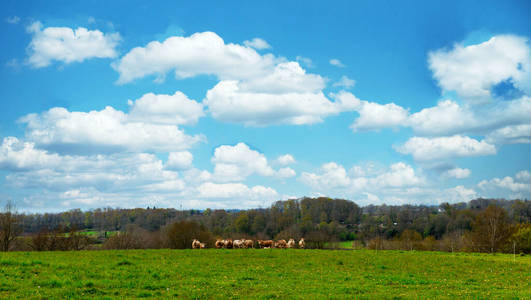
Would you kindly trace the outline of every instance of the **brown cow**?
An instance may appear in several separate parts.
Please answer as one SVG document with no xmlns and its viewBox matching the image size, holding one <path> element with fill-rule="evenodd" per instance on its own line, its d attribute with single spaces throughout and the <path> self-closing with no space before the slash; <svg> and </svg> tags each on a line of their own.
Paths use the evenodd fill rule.
<svg viewBox="0 0 531 300">
<path fill-rule="evenodd" d="M 224 240 L 224 247 L 227 249 L 232 249 L 233 247 L 233 243 L 232 239 L 226 239 L 228 240 Z"/>
<path fill-rule="evenodd" d="M 192 243 L 192 249 L 199 249 L 201 248 L 201 244 L 199 240 L 195 239 L 194 239 Z"/>
<path fill-rule="evenodd" d="M 200 249 L 202 249 L 206 248 L 206 244 L 204 243 L 200 243 Z"/>
<path fill-rule="evenodd" d="M 252 240 L 244 240 L 244 244 L 245 248 L 254 248 L 254 241 Z"/>
<path fill-rule="evenodd" d="M 285 249 L 287 245 L 287 242 L 286 241 L 282 239 L 283 240 L 276 241 L 275 244 L 275 248 Z"/>
<path fill-rule="evenodd" d="M 305 247 L 305 243 L 304 238 L 301 238 L 298 244 L 299 244 L 299 248 L 304 249 Z"/>
<path fill-rule="evenodd" d="M 215 247 L 218 249 L 220 249 L 224 247 L 224 240 L 218 239 L 217 239 L 215 243 Z"/>
<path fill-rule="evenodd" d="M 295 248 L 295 241 L 292 237 L 287 243 L 287 248 Z"/>
<path fill-rule="evenodd" d="M 269 248 L 273 247 L 273 243 L 274 244 L 272 240 L 258 240 L 259 246 L 261 248 Z"/>
</svg>

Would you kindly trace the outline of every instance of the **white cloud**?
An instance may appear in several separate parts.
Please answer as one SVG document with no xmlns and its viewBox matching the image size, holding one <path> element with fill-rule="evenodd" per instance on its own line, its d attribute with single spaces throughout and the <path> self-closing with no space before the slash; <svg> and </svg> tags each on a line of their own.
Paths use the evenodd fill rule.
<svg viewBox="0 0 531 300">
<path fill-rule="evenodd" d="M 285 154 L 280 156 L 276 159 L 277 163 L 284 166 L 295 163 L 295 161 L 294 157 L 290 154 Z"/>
<path fill-rule="evenodd" d="M 407 121 L 408 111 L 405 109 L 393 103 L 386 104 L 384 105 L 373 102 L 362 101 L 361 107 L 357 110 L 360 115 L 351 126 L 354 131 L 373 130 L 379 130 L 388 127 L 397 127 L 402 125 Z"/>
<path fill-rule="evenodd" d="M 33 143 L 19 141 L 16 137 L 5 137 L 0 148 L 0 169 L 15 170 L 29 170 L 58 164 L 60 157 L 56 154 L 50 154 L 43 150 L 37 149 Z"/>
<path fill-rule="evenodd" d="M 24 198 L 23 205 L 35 211 L 40 204 L 46 210 L 63 210 L 71 208 L 92 208 L 105 206 L 126 207 L 139 207 L 157 205 L 157 207 L 177 207 L 184 204 L 186 208 L 249 208 L 269 205 L 280 197 L 274 188 L 259 185 L 248 186 L 241 182 L 219 183 L 211 182 L 213 175 L 208 172 L 191 168 L 183 171 L 183 176 L 167 167 L 186 168 L 191 167 L 192 154 L 185 151 L 171 153 L 165 166 L 156 155 L 144 153 L 120 153 L 108 155 L 90 155 L 86 156 L 50 154 L 37 148 L 34 143 L 20 141 L 13 137 L 5 138 L 0 151 L 0 170 L 10 171 L 5 180 L 5 186 L 11 189 L 18 189 Z M 285 178 L 294 176 L 296 172 L 289 168 L 283 168 L 276 171 L 262 163 L 267 163 L 264 156 L 249 149 L 234 149 L 220 148 L 214 157 L 221 163 L 234 164 L 235 155 L 244 154 L 249 159 L 258 159 L 259 163 L 254 165 L 249 161 L 237 167 L 254 167 L 254 172 Z"/>
<path fill-rule="evenodd" d="M 132 121 L 138 121 L 162 124 L 187 125 L 192 125 L 196 123 L 200 117 L 204 116 L 203 108 L 202 104 L 188 98 L 186 95 L 179 91 L 178 91 L 171 95 L 147 93 L 143 95 L 140 99 L 133 101 L 129 101 L 130 108 L 129 119 Z"/>
<path fill-rule="evenodd" d="M 81 62 L 87 59 L 94 58 L 113 58 L 117 56 L 116 48 L 121 38 L 118 33 L 105 34 L 98 30 L 89 30 L 80 26 L 76 30 L 66 27 L 48 27 L 43 29 L 41 22 L 33 22 L 26 30 L 33 35 L 28 48 L 29 54 L 28 63 L 35 68 L 45 67 L 49 65 L 55 60 L 66 64 L 74 62 Z"/>
<path fill-rule="evenodd" d="M 168 156 L 168 159 L 165 165 L 167 169 L 174 169 L 179 170 L 188 169 L 192 167 L 193 159 L 193 154 L 188 151 L 181 151 L 179 152 L 170 152 Z"/>
<path fill-rule="evenodd" d="M 13 185 L 27 189 L 34 188 L 44 188 L 56 191 L 85 188 L 92 188 L 102 191 L 136 191 L 141 190 L 154 183 L 179 180 L 178 174 L 172 171 L 164 170 L 162 162 L 154 155 L 143 153 L 131 154 L 96 155 L 84 156 L 61 156 L 56 154 L 44 163 L 35 163 L 29 168 L 19 169 L 5 177 L 7 182 Z M 19 149 L 17 154 L 22 155 L 26 153 L 26 149 Z M 16 158 L 12 156 L 10 160 L 16 163 Z"/>
<path fill-rule="evenodd" d="M 491 155 L 496 154 L 496 147 L 484 141 L 479 141 L 466 136 L 454 135 L 455 136 L 433 138 L 415 137 L 410 138 L 406 143 L 394 148 L 399 152 L 403 154 L 411 154 L 415 160 L 424 162 L 459 157 L 463 157 L 487 155 Z"/>
<path fill-rule="evenodd" d="M 447 202 L 452 203 L 471 200 L 476 197 L 476 192 L 472 189 L 459 186 L 448 188 L 434 188 L 434 183 L 429 181 L 420 173 L 416 171 L 408 164 L 401 162 L 395 163 L 383 169 L 377 170 L 374 165 L 362 166 L 353 166 L 348 174 L 344 167 L 334 162 L 330 162 L 322 165 L 317 173 L 303 172 L 299 178 L 301 182 L 311 188 L 312 194 L 351 199 L 362 205 L 387 203 L 400 204 L 429 204 Z"/>
<path fill-rule="evenodd" d="M 63 108 L 53 108 L 40 114 L 30 114 L 20 119 L 20 122 L 26 124 L 26 137 L 41 147 L 64 153 L 83 153 L 129 151 L 176 151 L 186 149 L 205 139 L 202 135 L 189 136 L 176 126 L 130 121 L 127 114 L 108 106 L 100 111 L 80 112 L 70 112 Z"/>
<path fill-rule="evenodd" d="M 277 65 L 275 67 L 271 72 L 261 77 L 247 80 L 239 82 L 239 87 L 242 92 L 277 94 L 296 93 L 319 93 L 325 86 L 325 79 L 318 75 L 314 74 L 309 74 L 296 62 L 285 62 Z"/>
<path fill-rule="evenodd" d="M 528 170 L 524 170 L 519 172 L 515 176 L 517 180 L 521 182 L 531 182 L 531 172 L 527 171 Z"/>
<path fill-rule="evenodd" d="M 414 169 L 410 166 L 402 162 L 400 162 L 391 165 L 388 171 L 378 176 L 374 179 L 375 183 L 378 187 L 396 187 L 417 186 L 423 184 L 424 180 L 416 175 Z"/>
<path fill-rule="evenodd" d="M 322 122 L 324 117 L 337 114 L 350 109 L 349 103 L 337 101 L 333 102 L 327 99 L 322 92 L 315 90 L 322 87 L 322 81 L 317 78 L 308 78 L 304 75 L 304 71 L 297 65 L 290 64 L 289 68 L 282 68 L 282 76 L 272 75 L 261 80 L 259 85 L 254 82 L 241 84 L 237 81 L 222 81 L 209 91 L 203 103 L 208 106 L 209 111 L 215 119 L 227 122 L 242 123 L 246 125 L 259 126 L 274 124 L 291 124 L 295 125 L 310 124 Z M 262 90 L 269 86 L 269 91 Z"/>
<path fill-rule="evenodd" d="M 255 38 L 251 40 L 247 40 L 243 42 L 244 45 L 251 48 L 258 49 L 256 50 L 270 49 L 271 47 L 266 41 L 260 38 Z"/>
<path fill-rule="evenodd" d="M 6 22 L 10 24 L 18 24 L 20 21 L 20 17 L 16 16 L 10 16 L 5 19 Z"/>
<path fill-rule="evenodd" d="M 338 87 L 348 88 L 352 88 L 355 84 L 355 80 L 351 79 L 344 75 L 343 75 L 340 80 L 334 83 L 333 86 Z"/>
<path fill-rule="evenodd" d="M 451 169 L 444 172 L 443 173 L 442 175 L 443 177 L 460 179 L 466 178 L 470 176 L 471 172 L 469 169 L 465 169 L 456 167 L 456 168 Z"/>
<path fill-rule="evenodd" d="M 456 91 L 460 97 L 473 104 L 487 102 L 492 98 L 491 87 L 503 81 L 510 80 L 515 86 L 521 90 L 531 93 L 531 51 L 526 38 L 510 35 L 497 35 L 487 41 L 479 44 L 466 46 L 462 44 L 455 44 L 452 50 L 442 49 L 429 53 L 429 66 L 443 91 Z"/>
<path fill-rule="evenodd" d="M 274 189 L 261 186 L 255 186 L 250 188 L 245 185 L 241 183 L 230 183 L 218 184 L 209 182 L 203 184 L 198 187 L 199 197 L 204 198 L 236 198 L 240 199 L 249 197 L 254 199 L 267 198 L 277 197 L 277 193 Z"/>
<path fill-rule="evenodd" d="M 531 123 L 529 124 L 508 126 L 501 128 L 495 130 L 486 135 L 486 141 L 490 143 L 503 144 L 529 143 L 531 143 Z"/>
<path fill-rule="evenodd" d="M 296 172 L 292 169 L 288 167 L 283 167 L 285 168 L 281 168 L 276 172 L 276 176 L 280 178 L 290 178 L 296 176 Z"/>
<path fill-rule="evenodd" d="M 461 185 L 452 188 L 444 189 L 438 196 L 438 203 L 442 203 L 446 202 L 450 203 L 467 202 L 474 199 L 478 198 L 477 192 L 473 189 L 465 187 Z"/>
<path fill-rule="evenodd" d="M 222 38 L 212 32 L 205 32 L 186 37 L 170 37 L 163 42 L 153 41 L 146 46 L 133 49 L 112 65 L 120 75 L 118 83 L 126 83 L 145 76 L 156 75 L 161 80 L 169 71 L 174 71 L 177 78 L 185 78 L 200 75 L 214 75 L 221 81 L 208 91 L 203 103 L 214 118 L 221 121 L 256 126 L 264 126 L 274 124 L 287 124 L 298 125 L 322 122 L 325 117 L 351 109 L 341 103 L 331 102 L 323 93 L 327 79 L 315 74 L 307 73 L 297 62 L 275 57 L 271 54 L 261 55 L 249 46 L 234 44 L 225 44 Z"/>
<path fill-rule="evenodd" d="M 321 170 L 321 174 L 317 174 L 313 173 L 303 172 L 301 176 L 301 181 L 309 186 L 319 187 L 328 189 L 339 188 L 344 188 L 352 184 L 351 180 L 348 176 L 346 171 L 344 167 L 334 162 L 322 164 Z"/>
<path fill-rule="evenodd" d="M 322 165 L 320 170 L 321 174 L 303 172 L 300 178 L 302 182 L 312 187 L 316 187 L 325 190 L 341 188 L 350 190 L 352 192 L 365 190 L 370 191 L 377 189 L 405 187 L 422 185 L 425 181 L 416 174 L 412 167 L 406 164 L 401 162 L 393 164 L 387 170 L 376 175 L 366 177 L 360 176 L 349 176 L 344 167 L 334 162 L 330 162 Z"/>
<path fill-rule="evenodd" d="M 524 170 L 517 173 L 515 177 L 507 176 L 503 178 L 495 178 L 488 180 L 483 180 L 477 186 L 485 192 L 487 197 L 499 197 L 508 198 L 507 191 L 514 193 L 508 196 L 511 198 L 529 198 L 531 195 L 531 185 L 530 174 L 528 170 Z"/>
<path fill-rule="evenodd" d="M 347 67 L 338 59 L 337 59 L 333 58 L 335 59 L 330 59 L 329 62 L 331 65 L 342 68 Z"/>
<path fill-rule="evenodd" d="M 134 48 L 113 64 L 113 68 L 119 73 L 118 83 L 127 83 L 139 78 L 151 75 L 155 75 L 162 79 L 170 71 L 174 70 L 176 78 L 186 78 L 203 74 L 214 75 L 221 79 L 241 79 L 253 77 L 259 77 L 267 73 L 279 60 L 270 54 L 260 55 L 252 48 L 235 44 L 225 44 L 222 38 L 212 32 L 194 33 L 188 37 L 175 36 L 167 38 L 164 42 L 152 41 L 144 47 L 138 47 Z"/>
<path fill-rule="evenodd" d="M 472 130 L 478 127 L 478 122 L 474 114 L 470 111 L 462 107 L 452 100 L 445 100 L 440 102 L 434 107 L 426 108 L 410 116 L 407 123 L 418 133 L 433 135 L 441 135 L 456 133 L 465 130 Z"/>
<path fill-rule="evenodd" d="M 254 174 L 265 176 L 276 177 L 282 179 L 293 177 L 297 174 L 293 169 L 286 167 L 275 170 L 271 167 L 265 155 L 257 151 L 250 148 L 244 143 L 239 143 L 233 146 L 229 145 L 224 145 L 217 147 L 211 160 L 214 165 L 214 173 L 208 176 L 205 176 L 205 180 L 210 180 L 218 182 L 230 182 L 241 181 Z M 291 155 L 290 155 L 280 157 L 288 163 Z"/>
<path fill-rule="evenodd" d="M 219 181 L 240 181 L 255 173 L 264 176 L 271 176 L 275 175 L 275 171 L 269 166 L 267 159 L 263 154 L 251 149 L 245 143 L 239 143 L 235 146 L 225 145 L 215 148 L 214 155 L 211 160 L 215 166 L 213 176 L 215 178 Z"/>
<path fill-rule="evenodd" d="M 471 134 L 485 136 L 487 142 L 496 144 L 519 143 L 527 143 L 531 141 L 530 135 L 531 117 L 531 97 L 523 96 L 517 99 L 508 101 L 501 101 L 482 106 L 460 105 L 456 102 L 448 99 L 439 102 L 436 106 L 425 108 L 418 112 L 411 114 L 405 109 L 393 103 L 382 104 L 360 100 L 350 101 L 352 105 L 351 109 L 357 111 L 361 116 L 350 126 L 354 131 L 363 130 L 377 130 L 390 127 L 411 127 L 416 134 L 424 136 L 445 136 L 458 134 L 462 135 Z M 357 98 L 350 93 L 342 91 L 338 94 L 331 95 L 337 99 Z"/>
<path fill-rule="evenodd" d="M 314 68 L 315 66 L 314 62 L 309 58 L 301 56 L 296 56 L 296 61 L 300 63 L 307 68 Z"/>
</svg>

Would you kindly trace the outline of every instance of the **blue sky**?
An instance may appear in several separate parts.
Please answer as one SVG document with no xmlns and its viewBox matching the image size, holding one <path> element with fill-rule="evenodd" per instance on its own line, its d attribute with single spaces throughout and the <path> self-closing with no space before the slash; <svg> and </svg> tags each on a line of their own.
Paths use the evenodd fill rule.
<svg viewBox="0 0 531 300">
<path fill-rule="evenodd" d="M 351 199 L 360 204 L 430 204 L 465 201 L 478 197 L 529 198 L 531 194 L 531 6 L 528 1 L 361 1 L 291 1 L 200 3 L 114 1 L 103 6 L 100 1 L 43 3 L 39 2 L 4 1 L 1 5 L 0 100 L 0 197 L 15 201 L 21 211 L 54 211 L 74 208 L 121 207 L 247 208 L 269 206 L 274 200 L 321 195 Z"/>
</svg>

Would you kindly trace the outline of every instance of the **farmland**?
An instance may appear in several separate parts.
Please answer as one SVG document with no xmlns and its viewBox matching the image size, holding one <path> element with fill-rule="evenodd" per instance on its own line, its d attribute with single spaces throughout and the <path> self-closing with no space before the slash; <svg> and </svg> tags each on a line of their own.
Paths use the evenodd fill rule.
<svg viewBox="0 0 531 300">
<path fill-rule="evenodd" d="M 246 297 L 269 298 L 436 298 L 531 298 L 531 256 L 523 256 L 458 253 L 399 251 L 290 250 L 271 249 L 225 250 L 206 249 L 202 250 L 132 250 L 48 252 L 13 252 L 0 254 L 0 298 L 140 298 L 145 297 L 168 298 L 241 298 Z"/>
</svg>

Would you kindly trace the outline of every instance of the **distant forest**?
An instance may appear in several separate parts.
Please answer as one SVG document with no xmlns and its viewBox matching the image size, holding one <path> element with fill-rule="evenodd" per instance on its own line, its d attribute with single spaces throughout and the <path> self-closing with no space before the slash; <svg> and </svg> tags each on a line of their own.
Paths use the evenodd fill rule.
<svg viewBox="0 0 531 300">
<path fill-rule="evenodd" d="M 207 247 L 212 247 L 216 238 L 284 239 L 305 237 L 310 248 L 336 247 L 342 241 L 351 241 L 353 246 L 374 249 L 386 249 L 531 253 L 531 200 L 478 199 L 465 203 L 433 205 L 372 205 L 361 207 L 349 200 L 320 197 L 278 201 L 268 208 L 244 210 L 181 210 L 150 207 L 131 209 L 107 208 L 82 211 L 78 209 L 59 213 L 27 214 L 17 214 L 10 205 L 0 215 L 0 237 L 2 241 L 2 250 L 55 250 L 151 248 L 190 248 L 192 239 L 197 238 L 207 243 Z"/>
</svg>

